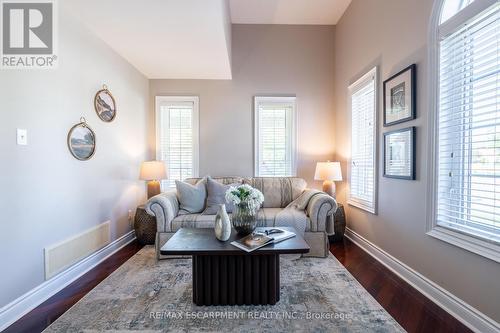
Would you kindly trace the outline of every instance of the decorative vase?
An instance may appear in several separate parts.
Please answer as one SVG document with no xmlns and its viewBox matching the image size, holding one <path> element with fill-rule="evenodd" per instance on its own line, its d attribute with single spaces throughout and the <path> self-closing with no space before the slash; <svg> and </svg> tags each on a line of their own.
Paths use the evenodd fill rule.
<svg viewBox="0 0 500 333">
<path fill-rule="evenodd" d="M 219 207 L 218 211 L 215 218 L 215 234 L 217 239 L 221 241 L 227 241 L 229 238 L 231 234 L 231 223 L 224 204 L 220 204 Z"/>
<path fill-rule="evenodd" d="M 248 204 L 244 202 L 239 204 L 235 205 L 232 213 L 232 224 L 235 229 L 239 235 L 244 236 L 252 233 L 255 229 L 257 225 L 257 221 L 256 216 L 257 210 L 250 208 Z"/>
</svg>

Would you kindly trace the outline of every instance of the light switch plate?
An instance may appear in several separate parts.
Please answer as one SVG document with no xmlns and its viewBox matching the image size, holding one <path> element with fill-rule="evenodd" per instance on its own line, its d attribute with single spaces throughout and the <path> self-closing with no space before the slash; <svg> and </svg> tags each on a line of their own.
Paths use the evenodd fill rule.
<svg viewBox="0 0 500 333">
<path fill-rule="evenodd" d="M 17 144 L 20 145 L 27 145 L 27 130 L 25 129 L 17 129 Z"/>
</svg>

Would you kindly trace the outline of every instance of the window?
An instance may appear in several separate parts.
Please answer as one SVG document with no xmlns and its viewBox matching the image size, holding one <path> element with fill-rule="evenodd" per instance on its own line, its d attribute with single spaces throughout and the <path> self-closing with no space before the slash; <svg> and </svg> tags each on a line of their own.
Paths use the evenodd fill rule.
<svg viewBox="0 0 500 333">
<path fill-rule="evenodd" d="M 463 9 L 473 2 L 475 0 L 447 0 L 449 1 L 445 1 L 443 7 L 441 15 L 440 22 L 443 23 L 450 19 L 450 18 Z"/>
<path fill-rule="evenodd" d="M 376 212 L 376 67 L 349 87 L 349 105 L 351 112 L 351 158 L 349 178 L 349 185 L 348 202 L 349 204 L 368 211 L 375 214 Z"/>
<path fill-rule="evenodd" d="M 162 188 L 175 187 L 175 180 L 183 180 L 190 177 L 198 177 L 198 153 L 199 102 L 198 97 L 192 96 L 156 96 L 156 150 L 157 160 L 165 161 L 167 166 L 168 174 L 168 180 L 162 181 Z"/>
<path fill-rule="evenodd" d="M 254 105 L 255 109 L 255 176 L 266 177 L 296 176 L 296 97 L 255 97 Z"/>
<path fill-rule="evenodd" d="M 436 48 L 433 61 L 438 70 L 435 80 L 431 109 L 435 112 L 431 118 L 434 135 L 431 185 L 432 191 L 429 234 L 500 262 L 500 44 L 500 2 L 496 1 L 447 0 L 444 4 L 433 42 Z"/>
</svg>

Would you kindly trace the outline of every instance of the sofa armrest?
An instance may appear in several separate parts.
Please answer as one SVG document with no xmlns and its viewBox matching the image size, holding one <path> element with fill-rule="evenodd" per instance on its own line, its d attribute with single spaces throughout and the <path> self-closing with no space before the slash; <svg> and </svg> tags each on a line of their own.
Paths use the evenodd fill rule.
<svg viewBox="0 0 500 333">
<path fill-rule="evenodd" d="M 147 213 L 156 217 L 157 225 L 157 232 L 172 232 L 171 224 L 172 220 L 178 215 L 179 211 L 179 205 L 176 193 L 176 191 L 168 191 L 157 195 L 153 197 L 148 200 L 145 206 Z"/>
<path fill-rule="evenodd" d="M 316 232 L 320 231 L 324 231 L 328 234 L 334 234 L 334 225 L 332 216 L 335 212 L 338 206 L 336 200 L 329 195 L 325 193 L 317 193 L 310 199 L 306 208 L 307 215 L 308 215 L 311 221 L 311 230 Z"/>
</svg>

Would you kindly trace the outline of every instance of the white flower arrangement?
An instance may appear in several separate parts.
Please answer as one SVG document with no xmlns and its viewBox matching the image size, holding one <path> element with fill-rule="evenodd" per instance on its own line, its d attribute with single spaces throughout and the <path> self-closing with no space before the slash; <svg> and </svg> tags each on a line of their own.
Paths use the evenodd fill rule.
<svg viewBox="0 0 500 333">
<path fill-rule="evenodd" d="M 258 210 L 264 201 L 264 197 L 262 193 L 258 190 L 254 188 L 247 184 L 236 186 L 232 186 L 226 191 L 225 196 L 226 201 L 235 205 L 242 206 L 246 206 L 250 209 L 254 211 Z"/>
</svg>

